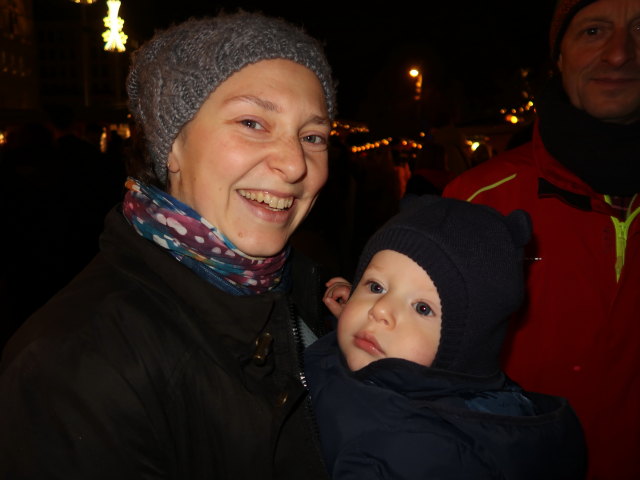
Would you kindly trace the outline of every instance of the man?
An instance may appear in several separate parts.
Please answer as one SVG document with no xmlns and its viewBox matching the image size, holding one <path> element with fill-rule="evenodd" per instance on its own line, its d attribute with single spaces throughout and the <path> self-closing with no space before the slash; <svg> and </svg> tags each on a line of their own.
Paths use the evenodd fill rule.
<svg viewBox="0 0 640 480">
<path fill-rule="evenodd" d="M 590 454 L 589 479 L 640 479 L 640 286 L 640 175 L 636 174 L 640 160 L 640 0 L 560 0 L 550 28 L 551 52 L 557 70 L 537 99 L 537 118 L 532 140 L 462 174 L 449 184 L 442 195 L 490 205 L 505 213 L 521 208 L 532 216 L 534 235 L 528 253 L 528 301 L 514 320 L 503 363 L 506 372 L 526 389 L 567 397 L 581 418 Z"/>
</svg>

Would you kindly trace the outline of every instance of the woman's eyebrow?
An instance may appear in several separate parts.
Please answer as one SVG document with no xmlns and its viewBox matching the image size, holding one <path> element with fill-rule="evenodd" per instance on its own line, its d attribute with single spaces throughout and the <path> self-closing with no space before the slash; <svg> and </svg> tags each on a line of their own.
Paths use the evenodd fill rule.
<svg viewBox="0 0 640 480">
<path fill-rule="evenodd" d="M 253 95 L 239 95 L 230 98 L 224 101 L 224 105 L 235 102 L 245 102 L 253 104 L 267 111 L 279 113 L 283 111 L 281 107 L 275 103 Z M 330 125 L 330 121 L 328 117 L 319 115 L 313 115 L 307 123 L 311 124 Z"/>
<path fill-rule="evenodd" d="M 239 95 L 228 99 L 224 102 L 225 104 L 229 103 L 238 102 L 246 102 L 251 103 L 263 109 L 268 111 L 280 113 L 282 110 L 278 105 L 272 102 L 253 95 Z"/>
</svg>

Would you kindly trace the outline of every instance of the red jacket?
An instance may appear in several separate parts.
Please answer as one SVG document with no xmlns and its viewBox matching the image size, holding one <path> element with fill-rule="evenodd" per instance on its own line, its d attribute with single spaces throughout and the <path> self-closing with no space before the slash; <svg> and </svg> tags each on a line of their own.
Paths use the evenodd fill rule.
<svg viewBox="0 0 640 480">
<path fill-rule="evenodd" d="M 640 479 L 640 217 L 640 199 L 635 196 L 627 213 L 618 214 L 603 195 L 598 194 L 554 159 L 545 149 L 536 126 L 532 141 L 500 155 L 458 176 L 446 188 L 443 195 L 489 205 L 504 213 L 523 208 L 531 215 L 534 234 L 527 256 L 528 298 L 512 324 L 512 332 L 505 345 L 504 370 L 527 390 L 567 397 L 578 414 L 584 427 L 590 454 L 590 479 Z"/>
</svg>

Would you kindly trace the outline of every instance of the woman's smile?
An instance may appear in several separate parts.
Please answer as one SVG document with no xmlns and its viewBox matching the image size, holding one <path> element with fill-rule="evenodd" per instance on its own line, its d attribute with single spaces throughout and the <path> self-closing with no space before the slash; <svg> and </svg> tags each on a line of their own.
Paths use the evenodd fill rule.
<svg viewBox="0 0 640 480">
<path fill-rule="evenodd" d="M 290 209 L 294 201 L 293 196 L 285 197 L 279 197 L 270 193 L 261 191 L 250 191 L 242 189 L 238 190 L 238 192 L 241 196 L 247 199 L 260 204 L 263 204 L 271 210 L 278 211 L 286 210 Z"/>
</svg>

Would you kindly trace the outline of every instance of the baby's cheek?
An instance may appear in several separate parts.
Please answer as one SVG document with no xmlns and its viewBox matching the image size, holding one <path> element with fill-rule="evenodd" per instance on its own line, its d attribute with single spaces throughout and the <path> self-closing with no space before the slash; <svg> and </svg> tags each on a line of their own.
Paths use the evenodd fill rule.
<svg viewBox="0 0 640 480">
<path fill-rule="evenodd" d="M 428 341 L 422 341 L 418 343 L 413 345 L 412 344 L 412 348 L 407 349 L 407 357 L 412 357 L 406 359 L 414 362 L 424 366 L 430 367 L 435 359 L 435 355 L 437 350 L 437 344 L 435 345 Z"/>
</svg>

